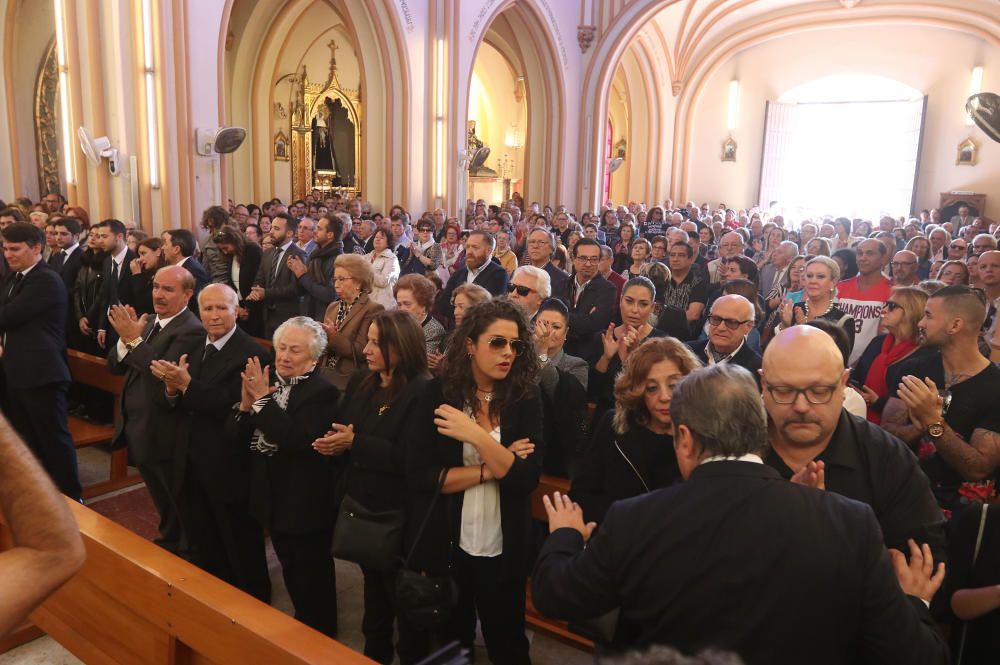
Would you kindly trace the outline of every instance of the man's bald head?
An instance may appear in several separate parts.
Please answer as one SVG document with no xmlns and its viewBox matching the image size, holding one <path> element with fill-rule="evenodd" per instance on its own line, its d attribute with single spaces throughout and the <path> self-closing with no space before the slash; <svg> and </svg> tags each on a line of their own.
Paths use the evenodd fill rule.
<svg viewBox="0 0 1000 665">
<path fill-rule="evenodd" d="M 762 366 L 765 372 L 781 372 L 791 367 L 803 365 L 802 359 L 808 357 L 810 361 L 806 372 L 818 373 L 825 369 L 840 372 L 844 370 L 843 357 L 835 342 L 828 334 L 812 326 L 796 325 L 781 331 L 774 337 L 765 350 Z"/>
</svg>

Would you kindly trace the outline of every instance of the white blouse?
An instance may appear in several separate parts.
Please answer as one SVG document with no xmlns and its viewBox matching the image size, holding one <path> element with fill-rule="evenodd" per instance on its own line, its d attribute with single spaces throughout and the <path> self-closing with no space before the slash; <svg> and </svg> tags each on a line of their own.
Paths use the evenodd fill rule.
<svg viewBox="0 0 1000 665">
<path fill-rule="evenodd" d="M 459 547 L 470 556 L 493 557 L 500 555 L 503 550 L 499 486 L 495 479 L 465 490 L 462 509 Z M 463 445 L 463 461 L 466 466 L 477 465 L 484 463 L 475 447 L 465 441 Z M 490 434 L 498 443 L 501 439 L 500 428 L 496 427 Z"/>
</svg>

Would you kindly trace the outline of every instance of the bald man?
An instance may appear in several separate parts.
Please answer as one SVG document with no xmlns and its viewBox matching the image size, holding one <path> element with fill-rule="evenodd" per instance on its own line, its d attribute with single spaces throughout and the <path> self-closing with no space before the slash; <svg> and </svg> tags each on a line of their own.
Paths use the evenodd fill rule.
<svg viewBox="0 0 1000 665">
<path fill-rule="evenodd" d="M 892 277 L 892 282 L 893 286 L 914 286 L 918 284 L 920 280 L 918 274 L 918 257 L 914 252 L 907 250 L 901 250 L 894 255 L 890 264 Z"/>
<path fill-rule="evenodd" d="M 120 417 L 112 444 L 115 449 L 127 447 L 149 490 L 160 517 L 158 544 L 177 554 L 187 554 L 187 542 L 182 531 L 173 476 L 174 442 L 165 426 L 172 417 L 164 396 L 164 386 L 151 372 L 151 363 L 158 359 L 177 362 L 196 340 L 204 339 L 205 331 L 200 321 L 187 307 L 195 286 L 194 277 L 182 266 L 168 266 L 155 273 L 152 290 L 155 316 L 152 320 L 146 314 L 139 318 L 131 307 L 113 304 L 107 317 L 119 336 L 119 340 L 108 356 L 108 368 L 111 373 L 125 376 L 121 397 Z"/>
<path fill-rule="evenodd" d="M 734 232 L 730 232 L 723 235 L 720 240 L 718 246 L 718 251 L 719 257 L 713 260 L 708 263 L 708 270 L 712 284 L 720 281 L 720 270 L 723 264 L 723 259 L 738 255 L 743 253 L 744 245 L 744 241 L 741 234 Z"/>
<path fill-rule="evenodd" d="M 756 310 L 753 304 L 743 296 L 735 294 L 721 296 L 714 301 L 708 320 L 708 338 L 687 343 L 693 352 L 707 365 L 729 363 L 743 367 L 752 373 L 756 380 L 761 364 L 761 356 L 752 349 L 746 341 L 747 336 L 754 326 Z"/>
<path fill-rule="evenodd" d="M 912 537 L 919 544 L 929 544 L 937 561 L 946 556 L 942 514 L 937 506 L 927 478 L 920 469 L 916 458 L 903 442 L 862 418 L 849 414 L 843 407 L 849 372 L 845 369 L 843 355 L 829 334 L 810 326 L 795 326 L 779 333 L 766 348 L 761 373 L 764 404 L 769 416 L 769 449 L 765 461 L 785 478 L 813 485 L 870 505 L 879 521 L 887 547 L 899 549 Z"/>
</svg>

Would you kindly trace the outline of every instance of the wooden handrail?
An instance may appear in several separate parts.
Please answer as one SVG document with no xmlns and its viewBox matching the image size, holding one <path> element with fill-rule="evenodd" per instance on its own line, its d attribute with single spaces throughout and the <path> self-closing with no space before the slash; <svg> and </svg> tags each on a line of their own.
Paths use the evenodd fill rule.
<svg viewBox="0 0 1000 665">
<path fill-rule="evenodd" d="M 83 569 L 30 616 L 32 622 L 85 662 L 125 665 L 185 665 L 200 663 L 252 665 L 369 664 L 373 661 L 231 586 L 83 506 L 67 501 L 78 523 L 88 553 Z"/>
</svg>

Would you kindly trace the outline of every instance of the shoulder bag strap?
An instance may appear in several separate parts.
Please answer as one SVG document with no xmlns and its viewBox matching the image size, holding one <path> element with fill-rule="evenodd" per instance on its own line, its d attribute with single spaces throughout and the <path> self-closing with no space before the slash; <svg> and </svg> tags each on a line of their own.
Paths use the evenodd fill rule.
<svg viewBox="0 0 1000 665">
<path fill-rule="evenodd" d="M 644 479 L 635 466 L 624 452 L 620 446 L 617 439 L 614 440 L 615 447 L 631 468 L 640 481 L 644 488 L 647 493 L 650 491 L 648 486 Z"/>
<path fill-rule="evenodd" d="M 440 472 L 436 490 L 431 502 L 418 530 L 410 549 L 402 564 L 404 568 L 408 567 L 411 559 L 420 541 L 432 514 L 437 501 L 442 492 L 448 470 L 446 466 Z"/>
<path fill-rule="evenodd" d="M 975 566 L 981 547 L 989 504 L 984 503 L 982 507 L 978 532 L 974 550 L 971 569 Z M 968 620 L 962 624 L 962 631 L 960 639 L 957 658 L 955 662 L 956 665 L 961 665 L 963 661 L 964 651 L 968 627 Z"/>
</svg>

